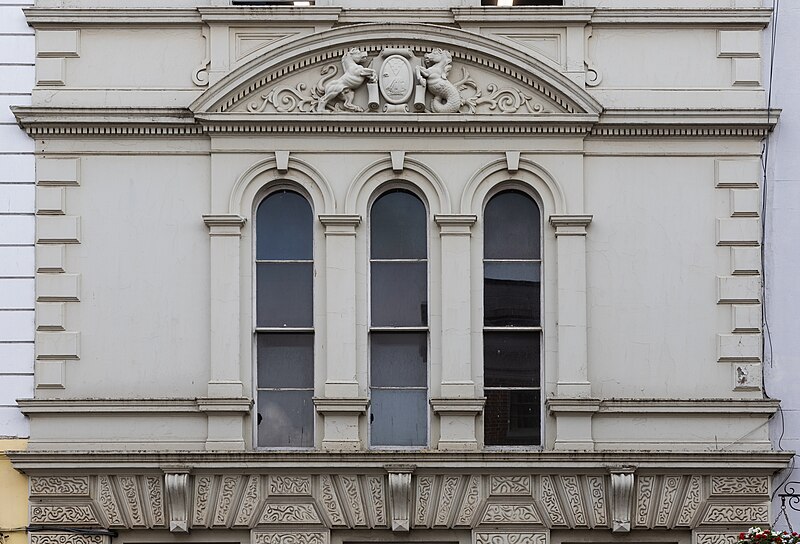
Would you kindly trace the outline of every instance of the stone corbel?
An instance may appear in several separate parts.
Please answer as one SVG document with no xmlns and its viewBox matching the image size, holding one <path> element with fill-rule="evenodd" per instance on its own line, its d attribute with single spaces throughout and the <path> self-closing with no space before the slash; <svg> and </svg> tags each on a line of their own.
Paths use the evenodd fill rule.
<svg viewBox="0 0 800 544">
<path fill-rule="evenodd" d="M 177 533 L 188 533 L 189 476 L 190 468 L 186 467 L 174 467 L 172 468 L 165 468 L 165 486 L 168 504 L 169 520 L 169 531 Z"/>
<path fill-rule="evenodd" d="M 610 468 L 611 488 L 612 524 L 612 532 L 630 532 L 631 528 L 631 515 L 635 467 L 629 466 Z"/>
<path fill-rule="evenodd" d="M 392 514 L 392 526 L 391 528 L 393 532 L 410 532 L 410 526 L 411 482 L 413 471 L 417 468 L 413 465 L 386 465 L 385 467 L 389 474 L 389 496 Z"/>
<path fill-rule="evenodd" d="M 241 236 L 241 229 L 244 225 L 247 219 L 235 214 L 207 214 L 202 216 L 205 224 L 209 229 L 210 236 Z"/>
</svg>

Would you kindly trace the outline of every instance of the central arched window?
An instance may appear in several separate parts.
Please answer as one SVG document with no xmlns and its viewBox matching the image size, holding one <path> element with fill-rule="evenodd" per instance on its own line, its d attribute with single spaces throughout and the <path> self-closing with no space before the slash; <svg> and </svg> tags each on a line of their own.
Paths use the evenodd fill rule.
<svg viewBox="0 0 800 544">
<path fill-rule="evenodd" d="M 314 447 L 314 411 L 313 406 L 314 364 L 313 293 L 313 242 L 312 238 L 313 216 L 311 206 L 306 198 L 293 191 L 281 190 L 269 194 L 259 205 L 256 214 L 256 292 L 257 394 L 257 444 L 262 447 Z"/>
<path fill-rule="evenodd" d="M 370 389 L 371 397 L 370 420 L 370 441 L 372 446 L 426 446 L 428 438 L 428 306 L 427 213 L 424 203 L 413 193 L 399 189 L 386 192 L 376 199 L 370 211 L 370 301 Z"/>
<path fill-rule="evenodd" d="M 541 441 L 541 273 L 540 211 L 537 203 L 525 192 L 514 190 L 507 190 L 494 195 L 486 205 L 484 216 L 484 327 L 483 335 L 485 412 L 484 413 L 484 437 L 486 445 L 539 445 Z"/>
</svg>

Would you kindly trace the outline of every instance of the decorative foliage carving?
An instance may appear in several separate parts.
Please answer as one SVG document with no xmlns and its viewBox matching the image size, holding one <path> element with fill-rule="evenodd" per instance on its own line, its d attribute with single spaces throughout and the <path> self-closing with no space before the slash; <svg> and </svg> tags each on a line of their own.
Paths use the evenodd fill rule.
<svg viewBox="0 0 800 544">
<path fill-rule="evenodd" d="M 681 477 L 677 476 L 666 476 L 664 479 L 663 489 L 662 489 L 659 507 L 657 512 L 655 525 L 659 527 L 666 527 L 668 523 L 669 517 L 673 509 L 681 481 Z"/>
<path fill-rule="evenodd" d="M 357 476 L 341 476 L 341 480 L 342 484 L 353 521 L 356 526 L 365 526 L 366 522 L 361 494 L 359 487 Z"/>
<path fill-rule="evenodd" d="M 289 524 L 304 523 L 319 524 L 321 521 L 313 505 L 307 504 L 288 503 L 284 504 L 268 503 L 260 519 L 259 523 L 272 524 Z"/>
<path fill-rule="evenodd" d="M 477 476 L 471 476 L 465 492 L 460 511 L 456 523 L 459 526 L 470 526 L 481 499 L 480 492 L 480 478 Z"/>
<path fill-rule="evenodd" d="M 122 518 L 118 503 L 115 497 L 110 479 L 106 476 L 99 476 L 99 493 L 98 500 L 102 512 L 106 518 L 110 526 L 115 527 L 125 526 Z"/>
<path fill-rule="evenodd" d="M 328 532 L 275 532 L 253 531 L 253 544 L 328 544 L 328 538 Z"/>
<path fill-rule="evenodd" d="M 416 504 L 415 517 L 414 519 L 415 525 L 426 525 L 428 512 L 429 512 L 434 479 L 432 476 L 421 476 L 417 478 L 416 493 Z"/>
<path fill-rule="evenodd" d="M 561 479 L 567 501 L 576 524 L 585 526 L 587 523 L 581 496 L 581 489 L 577 476 L 562 476 Z"/>
<path fill-rule="evenodd" d="M 99 523 L 92 509 L 89 505 L 32 505 L 30 519 L 31 524 L 54 525 L 81 525 L 85 524 L 96 525 Z"/>
<path fill-rule="evenodd" d="M 507 532 L 474 532 L 474 540 L 475 544 L 547 544 L 547 533 L 541 533 L 525 532 L 521 533 Z"/>
<path fill-rule="evenodd" d="M 194 505 L 193 525 L 200 526 L 205 525 L 208 512 L 212 480 L 211 476 L 198 476 L 195 480 Z"/>
<path fill-rule="evenodd" d="M 637 479 L 636 523 L 637 526 L 646 526 L 648 522 L 648 516 L 655 486 L 655 476 L 639 476 Z"/>
<path fill-rule="evenodd" d="M 690 526 L 698 511 L 701 501 L 701 478 L 697 476 L 691 476 L 677 522 L 678 526 Z"/>
<path fill-rule="evenodd" d="M 118 479 L 133 527 L 142 527 L 146 526 L 142 509 L 141 502 L 138 491 L 137 481 L 135 476 L 119 476 Z"/>
<path fill-rule="evenodd" d="M 633 470 L 611 471 L 611 495 L 612 517 L 612 532 L 629 532 L 631 529 L 631 504 L 634 480 Z"/>
<path fill-rule="evenodd" d="M 533 506 L 529 504 L 489 504 L 482 519 L 482 523 L 493 523 L 500 524 L 507 523 L 511 524 L 518 523 L 541 523 L 540 519 Z"/>
<path fill-rule="evenodd" d="M 490 486 L 490 495 L 504 495 L 513 496 L 518 495 L 525 496 L 531 494 L 531 481 L 529 476 L 492 476 Z"/>
<path fill-rule="evenodd" d="M 234 524 L 238 526 L 247 526 L 251 523 L 256 511 L 260 498 L 260 494 L 259 477 L 255 475 L 249 477 L 235 520 Z"/>
<path fill-rule="evenodd" d="M 89 496 L 89 481 L 88 476 L 66 477 L 52 477 L 54 476 L 42 477 L 35 476 L 30 478 L 30 496 L 42 496 L 46 495 L 57 496 Z"/>
<path fill-rule="evenodd" d="M 550 476 L 541 476 L 541 498 L 550 519 L 551 525 L 562 526 L 568 525 L 558 500 L 553 482 Z"/>
<path fill-rule="evenodd" d="M 321 493 L 322 503 L 329 518 L 333 526 L 346 526 L 346 523 L 330 476 L 324 475 L 320 477 L 321 485 Z"/>
<path fill-rule="evenodd" d="M 386 512 L 383 488 L 383 477 L 368 477 L 367 480 L 371 497 L 370 504 L 371 504 L 374 517 L 374 525 L 379 526 L 386 526 Z"/>
<path fill-rule="evenodd" d="M 164 504 L 161 478 L 153 476 L 148 476 L 145 479 L 153 525 L 157 526 L 161 526 L 165 525 L 164 518 Z"/>
<path fill-rule="evenodd" d="M 225 526 L 235 497 L 239 480 L 239 476 L 223 476 L 218 497 L 215 511 L 214 522 L 214 526 Z"/>
<path fill-rule="evenodd" d="M 167 497 L 169 508 L 169 530 L 172 532 L 188 532 L 188 474 L 184 473 L 167 473 L 165 476 L 165 484 Z"/>
<path fill-rule="evenodd" d="M 736 544 L 738 541 L 738 533 L 697 533 L 695 536 L 695 544 Z"/>
<path fill-rule="evenodd" d="M 767 477 L 758 476 L 754 477 L 720 476 L 711 476 L 711 495 L 765 495 L 769 493 L 769 482 Z"/>
<path fill-rule="evenodd" d="M 446 526 L 455 500 L 458 487 L 461 478 L 457 476 L 445 476 L 441 486 L 434 524 L 437 526 Z"/>
<path fill-rule="evenodd" d="M 30 536 L 30 544 L 109 544 L 110 537 L 102 535 L 80 535 L 73 533 L 32 533 Z"/>
<path fill-rule="evenodd" d="M 591 501 L 592 511 L 596 526 L 602 526 L 607 525 L 607 514 L 605 492 L 604 479 L 599 476 L 587 476 L 587 480 L 589 491 L 589 500 Z"/>
<path fill-rule="evenodd" d="M 280 476 L 272 475 L 269 480 L 269 495 L 300 495 L 307 496 L 311 495 L 311 478 L 306 476 Z"/>
<path fill-rule="evenodd" d="M 769 523 L 768 505 L 732 505 L 710 504 L 703 518 L 702 523 L 707 524 L 748 524 L 752 525 L 765 524 Z"/>
</svg>

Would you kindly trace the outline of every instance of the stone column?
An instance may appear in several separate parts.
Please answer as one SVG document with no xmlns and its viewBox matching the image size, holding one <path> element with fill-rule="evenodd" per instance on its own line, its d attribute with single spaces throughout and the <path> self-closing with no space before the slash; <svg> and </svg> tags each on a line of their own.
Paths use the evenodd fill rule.
<svg viewBox="0 0 800 544">
<path fill-rule="evenodd" d="M 240 292 L 239 273 L 241 229 L 246 219 L 234 214 L 220 215 L 204 215 L 203 219 L 210 231 L 210 291 L 209 295 L 210 319 L 210 371 L 206 398 L 198 399 L 199 409 L 207 413 L 208 421 L 208 433 L 205 449 L 244 449 L 244 416 L 249 413 L 253 401 L 243 396 L 244 390 L 240 374 Z"/>
<path fill-rule="evenodd" d="M 591 388 L 588 377 L 587 335 L 586 256 L 586 229 L 593 217 L 589 215 L 550 215 L 550 223 L 556 229 L 557 253 L 557 275 L 558 375 L 555 399 L 548 400 L 548 407 L 557 419 L 555 449 L 573 449 L 590 450 L 594 447 L 591 430 L 591 420 L 593 413 L 597 411 L 597 402 L 591 399 Z"/>
<path fill-rule="evenodd" d="M 434 219 L 440 228 L 442 264 L 442 336 L 442 365 L 441 397 L 432 399 L 431 404 L 440 421 L 440 434 L 438 448 L 444 450 L 476 450 L 478 446 L 475 428 L 475 416 L 483 410 L 484 399 L 476 397 L 474 382 L 472 378 L 471 327 L 470 240 L 471 228 L 478 218 L 473 215 L 436 215 Z"/>
<path fill-rule="evenodd" d="M 326 296 L 325 309 L 326 378 L 323 396 L 315 399 L 316 410 L 324 417 L 324 425 L 322 445 L 324 449 L 347 450 L 361 449 L 359 434 L 359 419 L 366 409 L 369 400 L 360 395 L 356 362 L 356 229 L 362 219 L 359 215 L 320 215 L 319 219 L 325 227 Z"/>
</svg>

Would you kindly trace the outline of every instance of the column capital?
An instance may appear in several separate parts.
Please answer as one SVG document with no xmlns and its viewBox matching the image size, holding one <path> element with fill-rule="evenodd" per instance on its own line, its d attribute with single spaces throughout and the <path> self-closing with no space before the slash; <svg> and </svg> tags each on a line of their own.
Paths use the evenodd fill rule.
<svg viewBox="0 0 800 544">
<path fill-rule="evenodd" d="M 435 214 L 434 220 L 440 228 L 440 235 L 469 235 L 471 232 L 471 228 L 477 220 L 477 215 L 455 214 Z"/>
<path fill-rule="evenodd" d="M 242 228 L 246 222 L 245 218 L 236 214 L 206 214 L 202 216 L 204 222 L 209 229 L 210 236 L 240 236 Z"/>
<path fill-rule="evenodd" d="M 592 215 L 580 214 L 582 215 L 550 215 L 549 220 L 550 224 L 556 229 L 556 236 L 585 236 L 587 228 L 593 219 Z"/>
<path fill-rule="evenodd" d="M 318 215 L 319 220 L 325 227 L 325 235 L 355 235 L 355 230 L 361 222 L 361 215 L 336 214 Z"/>
</svg>

